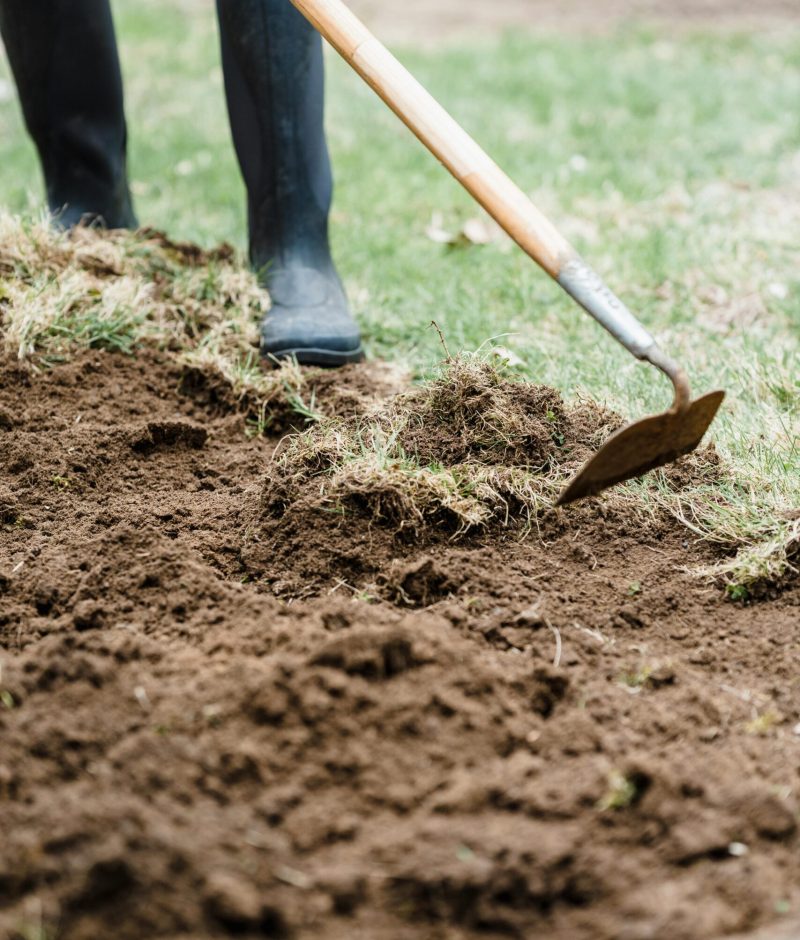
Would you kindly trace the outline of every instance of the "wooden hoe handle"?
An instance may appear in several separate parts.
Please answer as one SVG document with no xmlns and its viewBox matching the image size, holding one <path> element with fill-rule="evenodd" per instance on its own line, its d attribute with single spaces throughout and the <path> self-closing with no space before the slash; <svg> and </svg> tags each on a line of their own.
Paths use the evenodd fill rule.
<svg viewBox="0 0 800 940">
<path fill-rule="evenodd" d="M 450 172 L 520 245 L 532 257 L 553 277 L 557 278 L 564 262 L 575 254 L 568 242 L 528 198 L 421 85 L 340 0 L 291 0 L 294 4 Z"/>
<path fill-rule="evenodd" d="M 497 165 L 347 7 L 341 0 L 290 0 L 296 7 L 512 238 L 535 261 L 637 358 L 649 360 L 669 375 L 676 389 L 676 407 L 689 399 L 688 384 L 681 369 L 659 350 L 654 339 L 527 196 Z"/>
</svg>

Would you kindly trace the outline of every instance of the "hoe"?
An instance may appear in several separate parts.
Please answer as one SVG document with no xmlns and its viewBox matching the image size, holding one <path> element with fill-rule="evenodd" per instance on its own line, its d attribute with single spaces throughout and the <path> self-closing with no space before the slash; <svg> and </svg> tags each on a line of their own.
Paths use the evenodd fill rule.
<svg viewBox="0 0 800 940">
<path fill-rule="evenodd" d="M 340 0 L 290 0 L 306 18 L 372 88 L 477 201 L 533 260 L 635 357 L 648 361 L 671 379 L 675 398 L 669 411 L 634 422 L 619 430 L 592 456 L 562 492 L 557 503 L 561 505 L 592 495 L 673 461 L 697 448 L 725 397 L 724 391 L 713 391 L 692 401 L 688 377 L 683 368 L 660 349 L 653 337 L 531 201 Z"/>
</svg>

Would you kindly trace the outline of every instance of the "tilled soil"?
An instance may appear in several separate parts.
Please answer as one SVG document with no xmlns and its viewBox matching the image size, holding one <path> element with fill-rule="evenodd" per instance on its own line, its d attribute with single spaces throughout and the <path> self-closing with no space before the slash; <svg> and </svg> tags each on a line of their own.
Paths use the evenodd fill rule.
<svg viewBox="0 0 800 940">
<path fill-rule="evenodd" d="M 0 936 L 67 940 L 244 936 L 379 940 L 532 937 L 560 940 L 697 940 L 750 930 L 794 911 L 799 868 L 796 793 L 800 763 L 800 587 L 795 580 L 756 605 L 740 606 L 683 569 L 712 560 L 712 552 L 675 521 L 641 515 L 605 499 L 542 515 L 526 536 L 510 524 L 463 536 L 430 527 L 409 536 L 358 512 L 286 511 L 283 526 L 264 516 L 279 438 L 248 437 L 243 414 L 160 357 L 91 352 L 42 373 L 7 359 L 0 376 Z M 354 369 L 320 381 L 319 407 L 351 413 L 370 397 L 363 372 Z"/>
</svg>

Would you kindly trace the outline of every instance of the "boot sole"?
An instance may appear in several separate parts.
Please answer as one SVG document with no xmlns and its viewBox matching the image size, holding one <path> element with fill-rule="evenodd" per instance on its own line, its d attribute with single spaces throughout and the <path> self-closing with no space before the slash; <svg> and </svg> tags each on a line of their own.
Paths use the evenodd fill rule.
<svg viewBox="0 0 800 940">
<path fill-rule="evenodd" d="M 309 365 L 333 368 L 363 361 L 365 357 L 363 349 L 360 345 L 357 349 L 342 351 L 310 347 L 281 349 L 262 354 L 262 360 L 273 367 L 277 364 L 274 360 L 295 359 L 301 365 Z"/>
</svg>

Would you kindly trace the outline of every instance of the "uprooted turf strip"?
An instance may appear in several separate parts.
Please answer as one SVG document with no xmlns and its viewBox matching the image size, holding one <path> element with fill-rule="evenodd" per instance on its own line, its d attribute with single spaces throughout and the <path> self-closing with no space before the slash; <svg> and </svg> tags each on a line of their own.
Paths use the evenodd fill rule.
<svg viewBox="0 0 800 940">
<path fill-rule="evenodd" d="M 620 424 L 618 417 L 586 403 L 567 408 L 554 390 L 504 379 L 496 365 L 476 357 L 464 356 L 444 362 L 440 374 L 425 385 L 400 394 L 363 415 L 325 420 L 291 439 L 271 463 L 264 489 L 264 509 L 281 515 L 292 507 L 314 505 L 334 511 L 358 510 L 398 531 L 416 535 L 435 525 L 456 536 L 496 523 L 528 530 L 541 514 L 550 510 L 560 489 L 606 435 Z"/>
<path fill-rule="evenodd" d="M 213 399 L 235 401 L 247 416 L 249 434 L 315 425 L 285 448 L 277 466 L 281 479 L 271 503 L 298 497 L 300 484 L 318 475 L 325 480 L 318 498 L 338 507 L 362 501 L 379 517 L 412 529 L 447 517 L 465 531 L 499 518 L 528 526 L 551 505 L 560 487 L 622 419 L 586 402 L 565 406 L 554 391 L 513 381 L 498 357 L 463 356 L 445 361 L 437 378 L 392 400 L 381 412 L 364 416 L 375 396 L 348 390 L 352 400 L 348 419 L 328 417 L 323 399 L 334 383 L 318 370 L 302 370 L 290 362 L 266 371 L 258 359 L 257 323 L 269 300 L 227 245 L 211 251 L 172 242 L 156 231 L 102 233 L 82 229 L 68 236 L 3 214 L 0 218 L 0 308 L 3 349 L 44 369 L 84 348 L 131 352 L 143 343 L 158 346 L 184 368 L 183 382 Z M 745 599 L 797 574 L 800 520 L 785 499 L 768 500 L 769 480 L 737 479 L 735 472 L 696 473 L 680 487 L 673 486 L 674 470 L 650 475 L 644 483 L 618 489 L 608 499 L 639 498 L 643 511 L 674 513 L 694 534 L 718 544 L 725 557 L 698 573 L 724 583 L 732 598 Z M 389 375 L 380 392 L 397 387 L 397 375 Z M 341 401 L 331 410 L 342 415 Z"/>
<path fill-rule="evenodd" d="M 208 252 L 191 245 L 174 243 L 154 231 L 101 233 L 83 228 L 68 235 L 58 234 L 44 224 L 23 223 L 7 215 L 0 215 L 0 302 L 3 350 L 44 367 L 63 361 L 80 349 L 101 349 L 130 353 L 144 342 L 166 350 L 186 369 L 188 383 L 199 379 L 227 397 L 239 401 L 255 422 L 267 423 L 283 405 L 311 411 L 299 395 L 304 377 L 290 362 L 273 371 L 259 368 L 257 323 L 269 300 L 227 245 Z"/>
</svg>

